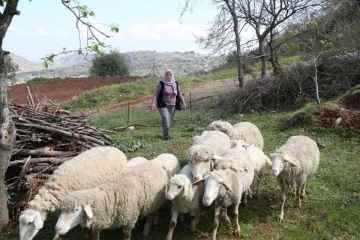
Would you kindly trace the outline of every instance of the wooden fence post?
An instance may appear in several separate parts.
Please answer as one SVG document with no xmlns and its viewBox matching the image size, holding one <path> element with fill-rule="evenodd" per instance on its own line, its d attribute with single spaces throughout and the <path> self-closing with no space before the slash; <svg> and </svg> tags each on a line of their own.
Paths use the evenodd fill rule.
<svg viewBox="0 0 360 240">
<path fill-rule="evenodd" d="M 128 101 L 128 106 L 127 119 L 127 126 L 131 125 L 130 124 L 130 101 Z"/>
<path fill-rule="evenodd" d="M 192 99 L 191 90 L 190 92 L 190 107 L 189 105 L 190 109 L 190 117 L 192 120 Z"/>
</svg>

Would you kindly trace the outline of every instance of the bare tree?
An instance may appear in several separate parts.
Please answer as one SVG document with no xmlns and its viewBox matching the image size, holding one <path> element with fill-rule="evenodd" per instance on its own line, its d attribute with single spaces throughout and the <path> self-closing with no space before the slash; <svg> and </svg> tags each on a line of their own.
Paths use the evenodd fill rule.
<svg viewBox="0 0 360 240">
<path fill-rule="evenodd" d="M 5 56 L 11 53 L 2 49 L 2 44 L 14 16 L 20 15 L 20 11 L 17 10 L 18 4 L 20 0 L 0 0 L 0 6 L 5 6 L 3 11 L 0 15 L 0 229 L 7 225 L 9 219 L 7 205 L 7 191 L 4 183 L 5 175 L 12 153 L 16 135 L 16 130 L 9 113 L 8 100 L 8 76 Z M 83 47 L 80 45 L 79 49 L 73 50 L 82 53 L 83 49 L 86 51 L 93 51 L 97 52 L 100 48 L 105 47 L 105 44 L 98 39 L 97 34 L 110 37 L 94 27 L 91 23 L 86 22 L 82 19 L 94 16 L 94 12 L 90 10 L 84 5 L 80 5 L 78 1 L 70 0 L 61 0 L 62 4 L 73 13 L 76 19 L 76 25 L 80 31 L 79 25 L 85 25 L 88 31 L 88 40 L 92 41 L 87 43 L 87 45 Z M 46 67 L 50 61 L 51 62 L 56 55 L 71 52 L 66 50 L 56 54 L 51 54 L 43 59 Z M 108 27 L 110 27 L 113 32 L 118 32 L 118 28 L 115 24 Z"/>
<path fill-rule="evenodd" d="M 241 40 L 240 35 L 241 29 L 235 6 L 236 4 L 236 0 L 212 0 L 219 10 L 219 12 L 213 21 L 212 26 L 207 36 L 202 36 L 197 38 L 197 42 L 205 49 L 212 49 L 214 54 L 221 51 L 233 50 L 234 46 L 236 47 L 236 59 L 238 74 L 239 87 L 242 88 L 244 81 L 243 63 L 242 59 L 241 50 Z M 196 3 L 196 0 L 186 0 L 182 15 L 189 7 Z"/>
<path fill-rule="evenodd" d="M 267 64 L 268 56 L 265 50 L 265 41 L 269 34 L 275 34 L 275 28 L 279 27 L 296 14 L 297 14 L 311 8 L 320 6 L 323 0 L 238 0 L 237 5 L 236 5 L 239 17 L 244 19 L 246 23 L 250 25 L 255 31 L 258 41 L 258 57 L 262 60 L 261 77 L 263 78 L 267 76 Z M 273 35 L 269 38 L 273 40 Z"/>
</svg>

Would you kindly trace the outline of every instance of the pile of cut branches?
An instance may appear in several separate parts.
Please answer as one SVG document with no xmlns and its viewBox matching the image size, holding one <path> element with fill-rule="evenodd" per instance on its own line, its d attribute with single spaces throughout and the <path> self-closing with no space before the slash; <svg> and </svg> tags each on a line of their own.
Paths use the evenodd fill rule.
<svg viewBox="0 0 360 240">
<path fill-rule="evenodd" d="M 44 111 L 44 108 L 33 107 L 26 105 L 21 105 L 14 103 L 10 103 L 10 114 L 17 130 L 16 141 L 13 154 L 8 168 L 5 181 L 8 189 L 18 191 L 22 189 L 26 180 L 25 176 L 30 174 L 44 177 L 48 176 L 62 163 L 77 155 L 81 152 L 92 147 L 108 145 L 112 145 L 112 139 L 98 129 L 89 125 L 89 119 L 85 116 L 62 116 L 62 112 L 69 114 L 65 111 Z"/>
</svg>

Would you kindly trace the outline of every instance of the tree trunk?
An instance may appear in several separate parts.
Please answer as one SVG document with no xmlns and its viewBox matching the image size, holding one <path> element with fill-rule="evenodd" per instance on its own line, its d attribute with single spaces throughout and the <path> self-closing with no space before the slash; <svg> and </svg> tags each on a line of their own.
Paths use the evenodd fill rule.
<svg viewBox="0 0 360 240">
<path fill-rule="evenodd" d="M 8 215 L 7 202 L 7 193 L 4 181 L 5 179 L 5 175 L 11 157 L 16 135 L 16 130 L 14 125 L 11 119 L 8 106 L 8 85 L 7 72 L 5 62 L 5 52 L 0 49 L 0 227 L 1 229 L 7 225 L 9 219 Z"/>
<path fill-rule="evenodd" d="M 239 88 L 242 88 L 244 84 L 244 76 L 242 60 L 241 52 L 240 39 L 239 33 L 238 30 L 238 24 L 237 17 L 235 22 L 234 20 L 234 30 L 236 38 L 237 56 L 236 60 L 237 60 L 238 78 L 239 84 Z"/>
<path fill-rule="evenodd" d="M 17 7 L 19 0 L 10 0 L 6 1 L 1 1 L 6 3 L 6 5 L 3 12 L 0 16 L 0 229 L 4 228 L 7 224 L 9 219 L 7 205 L 7 192 L 4 181 L 5 180 L 5 176 L 12 153 L 12 151 L 15 141 L 16 134 L 16 130 L 14 125 L 10 116 L 8 105 L 8 84 L 7 71 L 5 61 L 5 56 L 10 53 L 5 51 L 2 48 L 2 44 L 9 26 L 10 26 L 12 19 L 15 15 L 20 15 L 20 13 L 17 9 Z"/>
<path fill-rule="evenodd" d="M 238 74 L 239 88 L 242 88 L 244 84 L 244 79 L 243 66 L 242 61 L 240 40 L 239 29 L 238 24 L 239 26 L 238 18 L 235 11 L 235 0 L 232 0 L 232 5 L 229 4 L 229 1 L 225 1 L 227 5 L 232 16 L 233 21 L 234 25 L 234 30 L 236 45 L 236 50 L 237 56 L 236 54 L 236 59 Z"/>
<path fill-rule="evenodd" d="M 267 75 L 267 57 L 265 52 L 264 39 L 265 38 L 260 37 L 259 40 L 259 52 L 260 58 L 262 62 L 261 73 L 261 78 L 265 78 Z"/>
</svg>

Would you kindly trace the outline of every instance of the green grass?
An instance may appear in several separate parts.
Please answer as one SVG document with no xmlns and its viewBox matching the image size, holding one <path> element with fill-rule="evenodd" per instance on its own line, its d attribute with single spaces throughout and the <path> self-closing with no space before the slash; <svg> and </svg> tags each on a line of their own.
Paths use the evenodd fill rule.
<svg viewBox="0 0 360 240">
<path fill-rule="evenodd" d="M 248 207 L 240 206 L 239 222 L 241 227 L 241 239 L 265 240 L 270 239 L 360 239 L 359 223 L 360 215 L 360 169 L 359 165 L 360 143 L 359 135 L 352 134 L 350 139 L 344 127 L 322 130 L 312 127 L 317 104 L 310 104 L 299 110 L 277 113 L 271 113 L 262 115 L 250 114 L 241 117 L 237 114 L 229 114 L 226 108 L 220 108 L 215 99 L 213 99 L 208 101 L 198 102 L 192 105 L 192 116 L 189 110 L 176 112 L 174 125 L 171 131 L 172 139 L 168 141 L 163 141 L 159 112 L 142 109 L 130 108 L 129 115 L 127 109 L 100 115 L 90 123 L 99 128 L 117 132 L 111 134 L 116 146 L 123 150 L 129 158 L 141 156 L 151 159 L 164 152 L 174 153 L 179 159 L 183 167 L 186 163 L 186 152 L 190 145 L 192 137 L 201 133 L 211 121 L 221 119 L 226 120 L 234 124 L 241 121 L 249 121 L 257 125 L 263 134 L 265 144 L 264 153 L 270 154 L 283 144 L 292 135 L 307 135 L 325 146 L 321 151 L 321 161 L 315 178 L 308 181 L 307 186 L 307 195 L 300 210 L 294 206 L 294 194 L 288 192 L 283 223 L 276 220 L 279 213 L 280 191 L 274 179 L 267 170 L 260 192 L 260 199 L 249 199 Z M 213 217 L 213 207 L 208 207 L 203 210 L 197 232 L 192 233 L 188 227 L 190 223 L 186 215 L 184 224 L 179 222 L 174 233 L 174 239 L 205 239 L 210 236 Z M 165 239 L 168 229 L 170 214 L 169 208 L 164 207 L 160 212 L 160 221 L 158 226 L 154 226 L 146 239 L 150 240 Z M 52 239 L 57 215 L 53 213 L 43 228 L 35 238 L 41 240 Z M 61 238 L 66 240 L 89 239 L 90 230 L 77 227 Z M 218 239 L 235 239 L 232 233 L 232 227 L 221 224 L 218 230 Z M 101 239 L 122 239 L 122 233 L 120 229 L 101 231 Z M 18 229 L 0 233 L 0 239 L 14 240 L 18 238 Z M 284 127 L 284 122 L 299 116 L 304 119 L 305 124 Z M 132 232 L 132 239 L 145 239 L 140 235 L 144 222 L 140 221 Z M 131 124 L 135 125 L 135 131 L 122 131 L 116 129 Z M 187 81 L 185 77 L 184 83 L 207 81 L 201 78 L 193 78 Z M 152 84 L 143 82 L 141 87 L 145 89 L 147 85 L 154 87 L 155 79 Z"/>
<path fill-rule="evenodd" d="M 53 81 L 61 79 L 57 77 L 55 78 L 51 78 L 37 77 L 38 78 L 33 78 L 27 81 L 27 83 L 41 83 Z"/>
<path fill-rule="evenodd" d="M 120 102 L 134 100 L 140 97 L 153 94 L 157 82 L 161 79 L 157 78 L 147 78 L 145 79 L 139 80 L 134 83 L 130 83 L 118 85 L 105 86 L 100 88 L 87 91 L 80 95 L 75 99 L 70 101 L 64 102 L 62 106 L 72 110 L 92 109 L 102 107 L 111 104 L 115 104 Z M 179 78 L 175 78 L 179 83 L 181 88 L 187 88 L 185 87 L 195 86 L 206 82 L 210 82 L 216 80 L 224 79 L 236 76 L 236 69 L 232 69 L 228 70 L 224 70 L 216 73 L 198 76 L 186 76 Z"/>
<path fill-rule="evenodd" d="M 137 128 L 133 131 L 120 131 L 112 136 L 118 146 L 123 148 L 129 158 L 137 156 L 143 156 L 150 159 L 164 152 L 174 153 L 180 160 L 182 165 L 186 164 L 185 154 L 191 143 L 191 138 L 201 133 L 212 120 L 221 119 L 226 120 L 234 124 L 241 121 L 249 121 L 255 123 L 260 129 L 264 137 L 265 145 L 264 153 L 269 154 L 280 146 L 292 135 L 306 135 L 325 145 L 325 149 L 321 149 L 321 161 L 315 178 L 308 181 L 307 188 L 307 196 L 304 201 L 303 208 L 299 209 L 294 206 L 294 197 L 292 193 L 288 193 L 287 198 L 284 221 L 280 222 L 276 219 L 279 212 L 279 196 L 280 192 L 275 180 L 268 171 L 261 186 L 260 200 L 250 199 L 247 207 L 241 205 L 239 220 L 241 227 L 241 239 L 360 239 L 360 234 L 358 222 L 360 218 L 360 169 L 359 165 L 360 143 L 358 136 L 350 139 L 341 137 L 336 130 L 330 129 L 325 131 L 313 128 L 309 126 L 283 129 L 281 125 L 283 120 L 294 116 L 299 112 L 312 112 L 314 106 L 308 106 L 301 111 L 295 112 L 273 113 L 262 115 L 246 115 L 241 118 L 237 115 L 226 115 L 225 110 L 217 108 L 216 101 L 209 101 L 199 103 L 193 106 L 193 113 L 191 117 L 189 110 L 176 113 L 175 120 L 171 133 L 174 138 L 168 141 L 162 140 L 159 112 L 131 108 L 129 121 L 126 109 L 99 116 L 91 122 L 95 126 L 114 131 L 118 127 L 127 126 L 128 122 Z M 205 239 L 210 236 L 213 217 L 213 207 L 206 207 L 203 212 L 198 228 L 199 232 L 192 233 L 189 228 L 189 220 L 187 216 L 184 223 L 179 223 L 175 230 L 174 239 Z M 167 233 L 170 216 L 169 208 L 165 208 L 160 211 L 160 223 L 151 230 L 148 240 L 164 239 Z M 63 240 L 87 239 L 90 234 L 89 230 L 77 227 L 64 236 Z M 57 217 L 51 217 L 50 221 L 46 222 L 45 228 L 39 233 L 35 239 L 51 239 Z M 232 227 L 221 224 L 218 233 L 218 239 L 233 239 Z M 102 231 L 100 239 L 121 239 L 122 234 L 120 229 Z M 132 239 L 143 239 L 141 232 L 144 222 L 140 221 L 132 233 Z M 1 239 L 16 239 L 17 231 L 13 230 L 8 236 L 0 235 Z"/>
<path fill-rule="evenodd" d="M 285 57 L 279 58 L 279 62 L 280 66 L 287 65 L 298 62 L 304 59 L 304 56 L 300 55 L 293 55 L 295 56 Z M 255 64 L 250 66 L 249 67 L 248 71 L 251 72 L 256 72 L 261 70 L 261 62 L 259 62 Z M 272 69 L 272 67 L 270 63 L 267 64 L 267 69 Z"/>
</svg>

